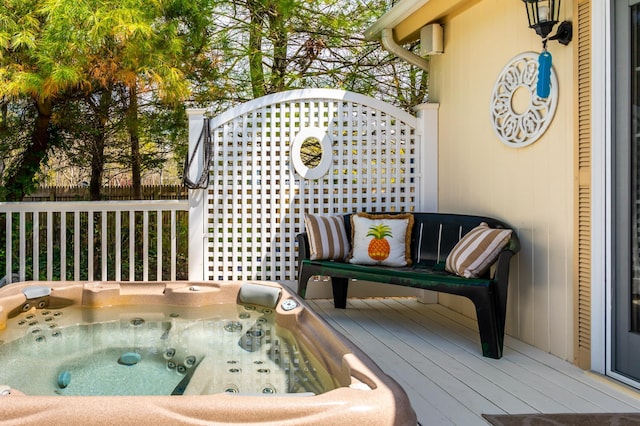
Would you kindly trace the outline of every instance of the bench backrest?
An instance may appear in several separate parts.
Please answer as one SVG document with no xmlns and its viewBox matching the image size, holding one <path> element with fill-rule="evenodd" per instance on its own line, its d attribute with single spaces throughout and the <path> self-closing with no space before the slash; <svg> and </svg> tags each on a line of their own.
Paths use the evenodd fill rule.
<svg viewBox="0 0 640 426">
<path fill-rule="evenodd" d="M 444 262 L 447 256 L 461 237 L 484 221 L 492 228 L 510 228 L 507 224 L 492 218 L 479 216 L 441 213 L 412 213 L 414 217 L 414 222 L 411 239 L 411 254 L 414 264 L 432 265 L 438 262 Z M 351 237 L 351 214 L 345 214 L 344 219 L 347 234 Z M 399 214 L 404 212 L 385 214 Z"/>
</svg>

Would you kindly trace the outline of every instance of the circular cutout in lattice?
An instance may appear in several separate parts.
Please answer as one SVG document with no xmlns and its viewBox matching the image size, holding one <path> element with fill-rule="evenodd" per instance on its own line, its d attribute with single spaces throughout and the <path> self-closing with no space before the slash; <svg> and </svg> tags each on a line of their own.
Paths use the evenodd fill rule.
<svg viewBox="0 0 640 426">
<path fill-rule="evenodd" d="M 510 147 L 517 148 L 528 146 L 541 137 L 550 125 L 556 110 L 558 97 L 558 83 L 555 71 L 551 67 L 551 88 L 550 95 L 546 98 L 537 97 L 536 91 L 538 71 L 538 54 L 531 52 L 527 52 L 518 55 L 509 61 L 500 74 L 494 86 L 491 101 L 491 115 L 493 127 L 496 134 L 504 144 Z"/>
<path fill-rule="evenodd" d="M 308 127 L 300 130 L 293 142 L 291 148 L 292 163 L 297 173 L 304 178 L 309 179 L 319 179 L 327 173 L 332 163 L 332 146 L 330 138 L 324 130 L 316 127 Z"/>
</svg>

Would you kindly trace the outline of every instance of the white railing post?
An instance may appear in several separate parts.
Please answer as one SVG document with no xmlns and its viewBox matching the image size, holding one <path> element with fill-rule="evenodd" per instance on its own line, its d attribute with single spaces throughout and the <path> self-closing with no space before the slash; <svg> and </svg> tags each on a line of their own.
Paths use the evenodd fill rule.
<svg viewBox="0 0 640 426">
<path fill-rule="evenodd" d="M 418 157 L 419 183 L 419 211 L 426 212 L 438 212 L 438 145 L 439 141 L 438 136 L 438 114 L 439 104 L 435 103 L 426 103 L 419 105 L 415 108 L 417 120 L 416 130 L 418 137 L 418 145 L 419 153 Z M 418 295 L 418 300 L 423 303 L 438 303 L 438 293 L 427 290 L 421 290 Z"/>
<path fill-rule="evenodd" d="M 206 254 L 205 245 L 206 232 L 205 228 L 206 224 L 206 189 L 189 189 L 189 248 L 188 277 L 189 281 L 200 281 L 204 280 L 205 274 L 205 258 Z M 203 171 L 203 167 L 204 149 L 208 149 L 204 141 L 198 142 L 202 131 L 204 116 L 206 109 L 188 109 L 187 112 L 189 124 L 189 138 L 187 158 L 191 160 L 191 166 L 186 175 L 195 182 Z"/>
<path fill-rule="evenodd" d="M 417 122 L 416 132 L 418 136 L 419 158 L 418 171 L 419 169 L 419 211 L 426 212 L 438 212 L 438 114 L 439 104 L 435 103 L 425 103 L 415 107 Z"/>
<path fill-rule="evenodd" d="M 5 265 L 5 276 L 8 284 L 12 282 L 12 264 L 11 260 L 13 255 L 12 248 L 12 216 L 11 212 L 7 212 L 5 216 L 6 218 L 5 233 L 6 237 L 5 252 L 5 256 L 6 260 Z"/>
<path fill-rule="evenodd" d="M 26 228 L 25 224 L 26 220 L 26 212 L 22 211 L 18 214 L 19 220 L 19 265 L 20 269 L 19 273 L 21 282 L 25 280 L 26 260 Z"/>
</svg>

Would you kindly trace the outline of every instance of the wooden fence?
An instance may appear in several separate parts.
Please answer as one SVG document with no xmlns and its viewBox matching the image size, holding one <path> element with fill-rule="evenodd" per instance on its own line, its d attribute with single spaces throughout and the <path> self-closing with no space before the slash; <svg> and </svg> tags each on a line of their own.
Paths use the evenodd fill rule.
<svg viewBox="0 0 640 426">
<path fill-rule="evenodd" d="M 39 188 L 33 193 L 25 197 L 23 201 L 27 202 L 32 201 L 85 201 L 89 200 L 89 188 L 86 186 L 47 186 Z M 181 199 L 183 200 L 188 198 L 188 191 L 183 185 L 144 185 L 141 189 L 143 200 L 160 200 Z M 102 200 L 131 200 L 132 186 L 109 186 L 101 189 Z"/>
</svg>

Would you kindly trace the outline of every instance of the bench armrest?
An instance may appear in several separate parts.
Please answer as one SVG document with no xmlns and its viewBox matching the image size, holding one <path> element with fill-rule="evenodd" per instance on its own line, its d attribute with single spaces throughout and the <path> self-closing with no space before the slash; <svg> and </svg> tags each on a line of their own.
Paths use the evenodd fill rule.
<svg viewBox="0 0 640 426">
<path fill-rule="evenodd" d="M 504 327 L 506 316 L 510 264 L 511 258 L 519 251 L 520 247 L 518 238 L 513 232 L 509 245 L 501 251 L 495 263 L 495 269 L 493 278 L 496 283 L 498 312 L 500 322 L 498 323 Z M 504 329 L 500 331 L 504 334 Z"/>
<path fill-rule="evenodd" d="M 310 249 L 307 232 L 304 232 L 296 235 L 295 239 L 297 243 L 298 247 L 298 271 L 301 271 L 301 262 L 306 259 L 310 259 Z"/>
</svg>

